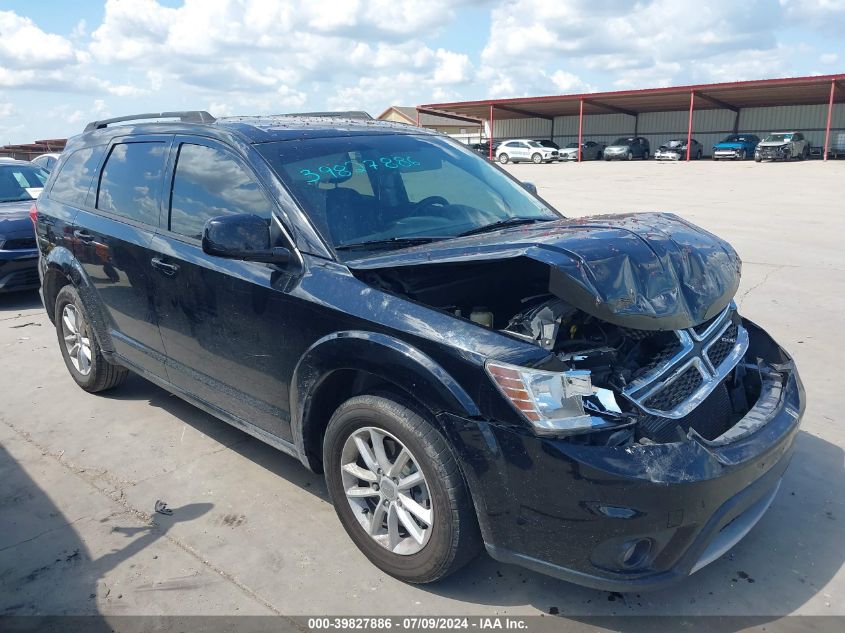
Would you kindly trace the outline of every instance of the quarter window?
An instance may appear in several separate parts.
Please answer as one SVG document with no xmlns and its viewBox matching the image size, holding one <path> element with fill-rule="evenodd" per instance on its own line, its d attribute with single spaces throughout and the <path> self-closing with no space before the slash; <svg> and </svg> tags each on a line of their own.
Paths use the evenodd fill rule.
<svg viewBox="0 0 845 633">
<path fill-rule="evenodd" d="M 248 213 L 258 215 L 269 220 L 272 214 L 272 206 L 252 176 L 228 153 L 211 147 L 185 143 L 180 146 L 172 188 L 169 230 L 194 239 L 201 239 L 204 226 L 208 219 L 220 215 Z"/>
<path fill-rule="evenodd" d="M 157 202 L 164 163 L 165 144 L 161 142 L 139 142 L 115 144 L 102 170 L 96 208 L 147 224 L 157 224 L 158 208 Z"/>
<path fill-rule="evenodd" d="M 68 156 L 62 166 L 50 191 L 50 198 L 70 205 L 79 206 L 84 205 L 92 180 L 102 154 L 102 146 L 79 149 Z"/>
</svg>

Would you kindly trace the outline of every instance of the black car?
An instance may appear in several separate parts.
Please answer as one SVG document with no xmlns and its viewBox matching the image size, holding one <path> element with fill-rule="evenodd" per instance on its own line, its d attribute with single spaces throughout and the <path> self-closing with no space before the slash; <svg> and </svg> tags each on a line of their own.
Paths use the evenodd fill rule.
<svg viewBox="0 0 845 633">
<path fill-rule="evenodd" d="M 806 402 L 794 363 L 763 329 L 740 316 L 732 300 L 739 284 L 740 260 L 729 244 L 673 215 L 649 213 L 568 220 L 501 169 L 448 137 L 399 124 L 291 117 L 213 119 L 208 113 L 185 112 L 171 122 L 139 123 L 130 118 L 90 123 L 83 135 L 71 139 L 36 206 L 43 299 L 69 372 L 80 387 L 93 393 L 118 386 L 130 369 L 323 473 L 340 521 L 356 545 L 383 571 L 409 582 L 431 582 L 452 573 L 484 548 L 494 557 L 585 585 L 619 591 L 658 587 L 689 574 L 721 556 L 757 523 L 778 490 Z"/>
<path fill-rule="evenodd" d="M 38 254 L 30 211 L 48 176 L 47 172 L 25 161 L 2 161 L 0 165 L 0 293 L 35 289 L 39 286 L 38 267 Z"/>
</svg>

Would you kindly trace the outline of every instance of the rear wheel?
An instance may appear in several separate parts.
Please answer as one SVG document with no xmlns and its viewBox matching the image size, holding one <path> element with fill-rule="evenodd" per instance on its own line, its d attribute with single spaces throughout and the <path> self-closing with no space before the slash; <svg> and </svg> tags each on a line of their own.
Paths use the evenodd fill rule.
<svg viewBox="0 0 845 633">
<path fill-rule="evenodd" d="M 649 151 L 645 151 L 643 154 L 643 160 L 649 160 Z"/>
<path fill-rule="evenodd" d="M 702 157 L 702 151 L 700 148 L 697 152 L 696 156 L 696 160 L 700 160 Z"/>
<path fill-rule="evenodd" d="M 627 156 L 627 160 L 629 161 L 633 160 L 634 156 L 633 157 L 633 152 L 629 151 L 628 150 Z"/>
<path fill-rule="evenodd" d="M 536 153 L 532 154 L 531 159 L 534 164 L 538 164 L 542 163 L 543 159 L 541 154 L 539 153 Z"/>
<path fill-rule="evenodd" d="M 445 440 L 431 422 L 405 406 L 383 396 L 356 396 L 342 404 L 331 418 L 325 436 L 323 452 L 327 486 L 338 516 L 350 537 L 371 562 L 388 574 L 407 582 L 428 583 L 447 576 L 471 560 L 481 550 L 477 522 L 469 494 L 455 458 Z"/>
<path fill-rule="evenodd" d="M 100 347 L 92 330 L 88 314 L 75 287 L 66 284 L 58 293 L 55 306 L 55 321 L 58 340 L 64 361 L 69 372 L 78 385 L 88 392 L 97 392 L 111 389 L 124 381 L 128 373 L 126 368 L 109 363 L 102 354 Z"/>
<path fill-rule="evenodd" d="M 805 160 L 809 158 L 809 148 L 805 146 L 800 156 L 800 160 Z"/>
<path fill-rule="evenodd" d="M 509 156 L 505 153 L 503 153 L 499 155 L 498 160 L 501 164 L 507 164 L 509 161 Z"/>
</svg>

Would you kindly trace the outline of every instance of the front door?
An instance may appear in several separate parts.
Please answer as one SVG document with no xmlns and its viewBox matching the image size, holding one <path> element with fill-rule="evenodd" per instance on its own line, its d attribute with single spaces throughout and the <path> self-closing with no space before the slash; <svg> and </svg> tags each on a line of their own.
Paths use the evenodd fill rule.
<svg viewBox="0 0 845 633">
<path fill-rule="evenodd" d="M 161 332 L 167 354 L 167 371 L 171 382 L 195 398 L 290 441 L 288 384 L 296 361 L 291 355 L 289 341 L 299 335 L 291 319 L 291 301 L 285 290 L 292 276 L 277 267 L 261 263 L 221 258 L 204 253 L 200 245 L 204 224 L 211 217 L 235 213 L 252 213 L 267 219 L 278 241 L 275 245 L 284 246 L 280 225 L 272 216 L 275 206 L 247 164 L 224 146 L 192 138 L 177 139 L 172 150 L 168 179 L 170 195 L 161 229 L 151 244 L 164 266 L 156 276 L 156 293 Z"/>
<path fill-rule="evenodd" d="M 172 137 L 144 136 L 114 142 L 108 150 L 99 180 L 93 184 L 88 203 L 75 217 L 73 235 L 73 250 L 103 303 L 115 352 L 136 367 L 164 379 L 164 351 L 155 309 L 152 260 L 154 255 L 149 246 L 158 225 L 161 186 L 167 152 Z"/>
</svg>

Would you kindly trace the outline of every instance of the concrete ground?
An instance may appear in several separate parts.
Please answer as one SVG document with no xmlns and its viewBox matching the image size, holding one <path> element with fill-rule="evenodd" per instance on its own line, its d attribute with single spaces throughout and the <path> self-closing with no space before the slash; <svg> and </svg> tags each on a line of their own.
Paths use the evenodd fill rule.
<svg viewBox="0 0 845 633">
<path fill-rule="evenodd" d="M 136 377 L 109 394 L 94 396 L 77 389 L 62 363 L 54 332 L 35 293 L 0 296 L 0 614 L 537 614 L 555 607 L 563 617 L 614 614 L 745 614 L 776 617 L 787 613 L 845 615 L 845 492 L 842 361 L 845 302 L 845 162 L 766 164 L 699 162 L 687 164 L 603 163 L 508 166 L 517 177 L 537 183 L 540 193 L 570 216 L 619 211 L 671 210 L 730 240 L 745 262 L 738 300 L 743 314 L 762 324 L 796 356 L 810 401 L 792 465 L 774 505 L 751 533 L 726 556 L 676 586 L 656 593 L 620 595 L 586 589 L 481 557 L 451 579 L 426 588 L 407 585 L 380 574 L 349 541 L 328 502 L 324 482 L 284 455 Z M 171 516 L 153 513 L 155 501 L 164 500 L 174 512 Z"/>
</svg>

